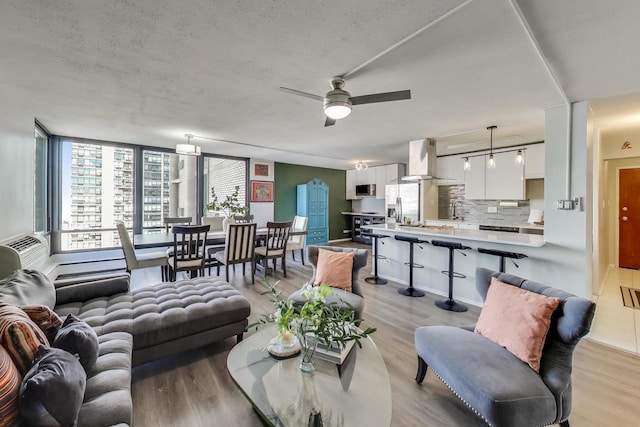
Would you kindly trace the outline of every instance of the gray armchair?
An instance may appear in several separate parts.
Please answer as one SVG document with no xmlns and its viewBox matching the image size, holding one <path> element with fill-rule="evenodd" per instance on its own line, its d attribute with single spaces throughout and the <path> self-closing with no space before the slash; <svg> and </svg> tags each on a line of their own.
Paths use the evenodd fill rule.
<svg viewBox="0 0 640 427">
<path fill-rule="evenodd" d="M 352 292 L 339 289 L 334 289 L 334 294 L 327 298 L 327 302 L 331 303 L 336 302 L 337 304 L 346 306 L 343 301 L 351 305 L 355 313 L 355 319 L 362 319 L 364 308 L 364 299 L 358 282 L 359 270 L 367 264 L 368 256 L 368 250 L 364 249 L 351 248 L 327 246 L 317 246 L 309 245 L 307 248 L 307 258 L 312 265 L 313 271 L 312 278 L 308 281 L 312 284 L 315 280 L 318 257 L 318 251 L 320 248 L 336 252 L 353 252 L 355 253 L 352 271 Z M 307 301 L 301 294 L 300 289 L 289 296 L 289 299 L 293 300 L 296 305 L 302 305 Z"/>
<path fill-rule="evenodd" d="M 542 354 L 540 372 L 536 372 L 506 349 L 481 335 L 473 332 L 473 328 L 461 328 L 446 326 L 430 326 L 417 328 L 415 332 L 415 344 L 418 357 L 418 370 L 415 381 L 422 384 L 428 365 L 438 377 L 481 418 L 491 426 L 540 426 L 560 423 L 563 427 L 569 427 L 568 419 L 571 409 L 571 375 L 573 350 L 581 338 L 588 333 L 595 310 L 595 304 L 589 300 L 515 276 L 481 268 L 476 268 L 476 288 L 485 300 L 492 277 L 497 277 L 502 282 L 544 295 L 559 298 L 561 302 L 552 317 Z"/>
</svg>

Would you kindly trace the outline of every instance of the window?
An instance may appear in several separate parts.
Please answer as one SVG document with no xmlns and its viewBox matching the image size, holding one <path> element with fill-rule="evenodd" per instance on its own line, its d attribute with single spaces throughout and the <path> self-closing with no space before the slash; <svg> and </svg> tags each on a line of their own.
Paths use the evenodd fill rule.
<svg viewBox="0 0 640 427">
<path fill-rule="evenodd" d="M 246 183 L 247 171 L 247 162 L 243 160 L 224 158 L 204 157 L 204 177 L 203 198 L 205 207 L 211 200 L 211 189 L 214 188 L 219 202 L 224 201 L 226 197 L 233 194 L 236 186 L 239 186 L 239 201 L 247 203 L 247 187 Z"/>
<path fill-rule="evenodd" d="M 46 232 L 50 231 L 48 221 L 49 214 L 48 201 L 48 181 L 47 177 L 48 165 L 48 135 L 36 124 L 34 136 L 35 153 L 34 172 L 34 232 Z"/>
<path fill-rule="evenodd" d="M 71 250 L 108 248 L 120 245 L 118 235 L 115 229 L 115 221 L 120 220 L 124 221 L 128 228 L 133 227 L 134 207 L 133 175 L 134 177 L 133 148 L 104 144 L 69 141 L 63 141 L 61 153 L 61 251 Z"/>
</svg>

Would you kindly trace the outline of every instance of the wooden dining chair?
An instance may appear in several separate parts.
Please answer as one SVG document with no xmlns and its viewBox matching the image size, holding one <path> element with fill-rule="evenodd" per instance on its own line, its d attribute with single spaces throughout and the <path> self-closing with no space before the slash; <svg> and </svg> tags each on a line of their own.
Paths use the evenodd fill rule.
<svg viewBox="0 0 640 427">
<path fill-rule="evenodd" d="M 192 278 L 199 270 L 203 277 L 204 273 L 206 235 L 210 228 L 209 225 L 180 226 L 178 225 L 172 228 L 174 237 L 173 248 L 173 254 L 169 259 L 169 268 L 172 282 L 176 280 L 176 273 L 179 271 L 190 271 Z"/>
<path fill-rule="evenodd" d="M 165 217 L 163 221 L 163 223 L 165 227 L 165 232 L 170 232 L 171 227 L 175 225 L 190 225 L 192 221 L 192 217 Z"/>
<path fill-rule="evenodd" d="M 243 264 L 243 275 L 246 275 L 246 263 L 251 262 L 251 268 L 252 284 L 255 283 L 255 253 L 256 223 L 250 223 L 248 224 L 229 224 L 227 230 L 224 251 L 216 252 L 215 257 L 218 262 L 217 269 L 217 275 L 220 275 L 220 265 L 224 263 L 226 281 L 229 282 L 229 265 Z"/>
<path fill-rule="evenodd" d="M 285 222 L 267 222 L 267 234 L 264 246 L 259 247 L 255 249 L 256 261 L 262 259 L 266 276 L 268 269 L 268 260 L 273 258 L 273 269 L 275 274 L 276 266 L 276 262 L 279 257 L 282 261 L 282 266 L 284 275 L 286 278 L 286 258 L 287 242 L 289 238 L 289 232 L 293 221 L 289 221 Z"/>
<path fill-rule="evenodd" d="M 217 244 L 213 245 L 208 245 L 206 249 L 207 257 L 205 267 L 208 267 L 208 274 L 211 275 L 211 269 L 218 264 L 217 260 L 215 258 L 215 253 L 223 251 L 225 246 L 224 244 Z M 221 216 L 214 217 L 202 217 L 202 225 L 210 225 L 210 232 L 223 231 L 223 221 L 225 217 Z"/>
</svg>

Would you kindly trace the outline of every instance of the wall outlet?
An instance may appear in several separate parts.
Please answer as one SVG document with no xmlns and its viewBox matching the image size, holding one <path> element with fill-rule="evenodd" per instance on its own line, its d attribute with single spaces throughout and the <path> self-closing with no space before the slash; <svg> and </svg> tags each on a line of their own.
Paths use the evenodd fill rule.
<svg viewBox="0 0 640 427">
<path fill-rule="evenodd" d="M 487 212 L 490 213 L 497 213 L 497 207 L 493 206 L 489 206 L 491 207 L 488 207 Z"/>
</svg>

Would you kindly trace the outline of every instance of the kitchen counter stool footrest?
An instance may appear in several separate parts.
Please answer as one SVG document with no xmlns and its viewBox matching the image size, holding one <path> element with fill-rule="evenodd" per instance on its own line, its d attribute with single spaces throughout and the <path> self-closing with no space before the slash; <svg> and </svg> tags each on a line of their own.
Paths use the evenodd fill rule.
<svg viewBox="0 0 640 427">
<path fill-rule="evenodd" d="M 431 244 L 435 246 L 448 248 L 449 252 L 449 269 L 441 272 L 449 277 L 448 284 L 449 288 L 448 299 L 442 300 L 437 300 L 434 304 L 438 307 L 445 310 L 457 312 L 462 312 L 467 311 L 468 307 L 464 304 L 458 302 L 453 299 L 453 278 L 466 278 L 466 276 L 460 273 L 454 272 L 454 251 L 459 251 L 462 255 L 467 256 L 463 251 L 472 248 L 462 245 L 461 243 L 448 241 L 432 240 Z"/>
<path fill-rule="evenodd" d="M 373 275 L 365 278 L 364 280 L 368 283 L 378 285 L 382 285 L 388 283 L 387 280 L 378 276 L 378 259 L 386 259 L 387 257 L 379 254 L 378 249 L 378 240 L 381 240 L 390 236 L 386 235 L 368 232 L 363 232 L 361 235 L 364 237 L 368 237 L 373 239 L 375 252 L 374 257 L 374 268 Z M 385 242 L 380 242 L 383 244 Z"/>
<path fill-rule="evenodd" d="M 424 268 L 424 266 L 420 264 L 414 263 L 414 245 L 418 245 L 418 247 L 422 248 L 419 244 L 428 243 L 430 242 L 426 240 L 421 240 L 415 237 L 408 236 L 402 235 L 395 235 L 395 239 L 401 241 L 409 243 L 409 263 L 404 264 L 409 266 L 409 287 L 404 289 L 398 289 L 398 293 L 406 296 L 415 297 L 421 297 L 425 295 L 425 292 L 415 288 L 413 285 L 413 268 Z"/>
</svg>

